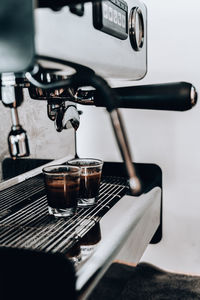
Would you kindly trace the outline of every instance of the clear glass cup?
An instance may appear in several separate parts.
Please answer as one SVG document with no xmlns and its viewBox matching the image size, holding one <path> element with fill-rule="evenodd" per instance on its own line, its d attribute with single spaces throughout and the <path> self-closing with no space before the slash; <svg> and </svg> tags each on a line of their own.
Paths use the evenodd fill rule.
<svg viewBox="0 0 200 300">
<path fill-rule="evenodd" d="M 103 161 L 98 159 L 88 158 L 80 158 L 78 159 L 73 159 L 68 161 L 67 163 L 72 166 L 77 166 L 81 168 L 80 183 L 80 189 L 78 202 L 78 206 L 81 207 L 85 207 L 89 206 L 94 205 L 98 202 L 98 197 L 100 184 L 101 176 L 102 173 Z"/>
<path fill-rule="evenodd" d="M 64 165 L 53 165 L 55 166 L 50 166 L 43 168 L 42 172 L 43 171 L 47 197 L 49 214 L 58 217 L 66 217 L 74 215 L 76 213 L 78 197 L 79 193 L 80 185 L 80 175 L 81 169 L 76 166 L 76 167 Z"/>
</svg>

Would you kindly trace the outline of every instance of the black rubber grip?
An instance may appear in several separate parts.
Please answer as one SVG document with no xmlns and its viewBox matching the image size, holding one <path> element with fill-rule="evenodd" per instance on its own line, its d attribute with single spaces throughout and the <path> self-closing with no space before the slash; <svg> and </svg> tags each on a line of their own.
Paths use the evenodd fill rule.
<svg viewBox="0 0 200 300">
<path fill-rule="evenodd" d="M 193 108 L 197 101 L 197 94 L 195 89 L 192 84 L 185 82 L 178 82 L 176 83 L 158 84 L 139 86 L 129 87 L 115 88 L 114 90 L 118 95 L 118 102 L 115 107 L 122 108 L 144 109 L 157 110 L 183 111 Z M 101 98 L 98 92 L 95 92 L 94 97 L 94 102 L 96 106 L 104 106 Z"/>
</svg>

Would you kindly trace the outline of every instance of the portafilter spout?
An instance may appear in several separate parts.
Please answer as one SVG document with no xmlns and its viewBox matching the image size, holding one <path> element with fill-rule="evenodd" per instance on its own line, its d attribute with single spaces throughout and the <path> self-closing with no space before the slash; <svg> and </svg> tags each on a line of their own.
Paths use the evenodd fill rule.
<svg viewBox="0 0 200 300">
<path fill-rule="evenodd" d="M 39 100 L 43 101 L 47 101 L 47 114 L 50 120 L 54 122 L 55 127 L 58 132 L 60 132 L 64 129 L 74 128 L 76 131 L 78 128 L 80 123 L 80 119 L 78 111 L 75 104 L 70 101 L 74 99 L 70 92 L 62 87 L 60 88 L 49 89 L 39 88 L 31 84 L 30 84 L 28 89 L 31 99 Z M 67 80 L 67 76 L 63 74 L 55 74 L 61 70 L 57 69 L 44 69 L 40 67 L 37 77 L 42 84 L 56 84 L 56 82 Z"/>
</svg>

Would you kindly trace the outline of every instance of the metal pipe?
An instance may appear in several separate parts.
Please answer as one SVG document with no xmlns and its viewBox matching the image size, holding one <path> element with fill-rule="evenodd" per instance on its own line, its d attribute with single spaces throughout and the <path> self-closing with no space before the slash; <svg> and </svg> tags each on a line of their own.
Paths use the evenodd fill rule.
<svg viewBox="0 0 200 300">
<path fill-rule="evenodd" d="M 11 113 L 12 125 L 15 126 L 19 126 L 20 124 L 19 123 L 19 119 L 17 107 L 13 106 L 11 109 Z"/>
<path fill-rule="evenodd" d="M 139 179 L 137 176 L 136 171 L 134 165 L 132 161 L 129 144 L 128 145 L 128 140 L 126 134 L 121 116 L 118 109 L 114 110 L 110 112 L 110 117 L 116 139 L 123 159 L 126 166 L 126 168 L 129 178 L 129 184 L 131 191 L 132 195 L 138 195 L 141 191 L 141 184 Z"/>
</svg>

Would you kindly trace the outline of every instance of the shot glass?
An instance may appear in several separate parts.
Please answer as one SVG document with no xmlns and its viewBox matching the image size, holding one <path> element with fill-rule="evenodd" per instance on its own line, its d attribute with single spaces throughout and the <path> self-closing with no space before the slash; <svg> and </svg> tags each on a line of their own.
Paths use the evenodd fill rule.
<svg viewBox="0 0 200 300">
<path fill-rule="evenodd" d="M 49 214 L 58 217 L 66 217 L 74 215 L 76 213 L 80 184 L 80 175 L 81 169 L 78 167 L 69 166 L 65 165 L 53 165 L 55 166 L 50 166 L 43 168 L 42 172 L 43 171 L 47 197 Z"/>
<path fill-rule="evenodd" d="M 68 161 L 67 163 L 72 166 L 76 166 L 81 168 L 80 183 L 80 188 L 78 200 L 78 206 L 81 207 L 86 207 L 94 205 L 98 202 L 98 198 L 100 183 L 102 171 L 103 163 L 104 162 L 98 159 L 86 158 L 80 158 L 78 159 L 73 159 Z"/>
</svg>

